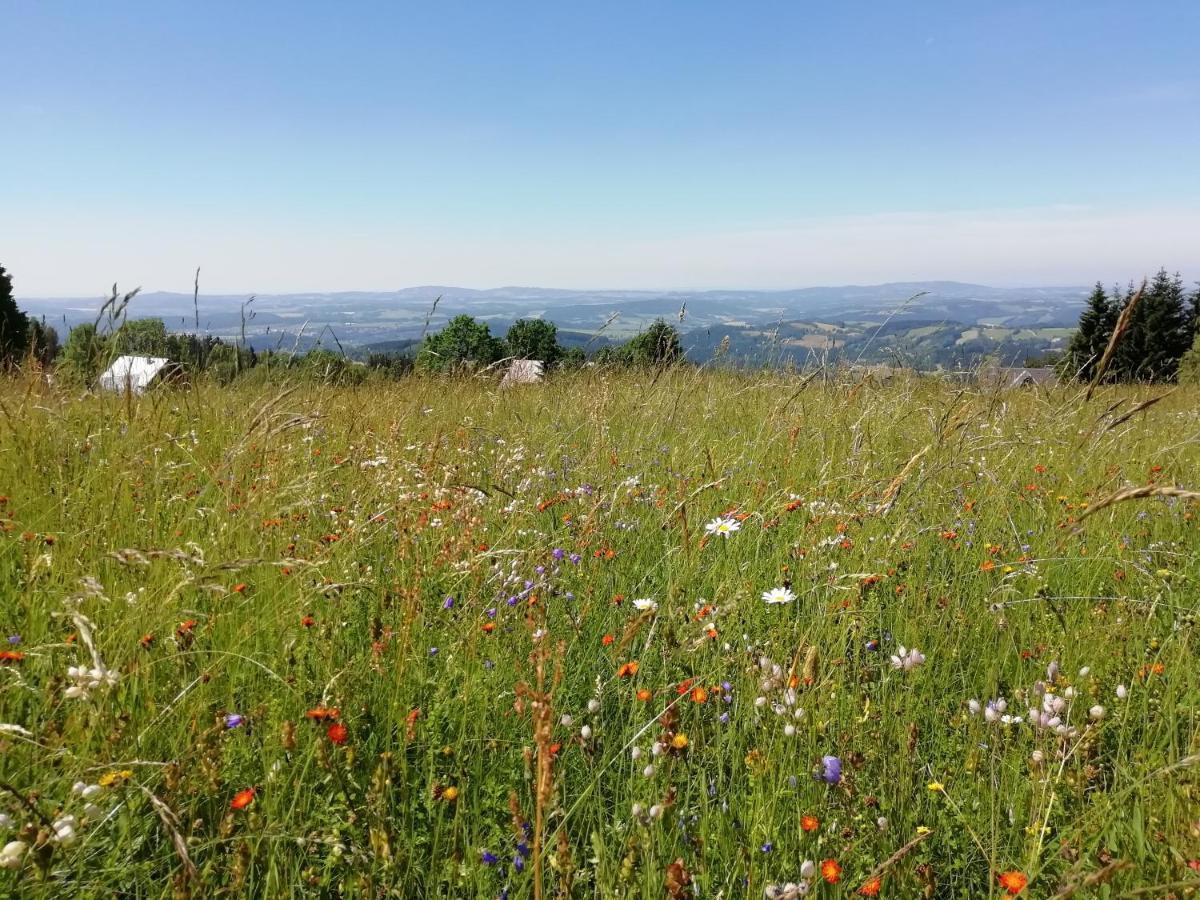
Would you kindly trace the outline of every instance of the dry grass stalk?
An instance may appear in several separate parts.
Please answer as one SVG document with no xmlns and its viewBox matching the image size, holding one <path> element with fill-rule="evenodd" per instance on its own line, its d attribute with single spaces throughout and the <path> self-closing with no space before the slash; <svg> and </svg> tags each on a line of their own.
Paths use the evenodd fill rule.
<svg viewBox="0 0 1200 900">
<path fill-rule="evenodd" d="M 880 515 L 886 515 L 894 504 L 903 485 L 916 465 L 933 446 L 927 445 L 911 457 L 898 475 L 894 478 L 885 491 L 876 507 L 875 512 Z"/>
<path fill-rule="evenodd" d="M 1084 878 L 1065 886 L 1052 896 L 1051 900 L 1065 900 L 1073 895 L 1082 888 L 1087 888 L 1106 883 L 1118 872 L 1132 867 L 1132 863 L 1124 860 L 1116 860 Z"/>
<path fill-rule="evenodd" d="M 1092 506 L 1079 517 L 1075 532 L 1079 533 L 1083 521 L 1097 512 L 1121 502 L 1158 496 L 1167 497 L 1174 497 L 1186 500 L 1200 501 L 1200 492 L 1166 486 L 1146 485 L 1116 491 Z"/>
<path fill-rule="evenodd" d="M 920 844 L 932 835 L 933 831 L 927 831 L 917 835 L 872 870 L 864 880 L 865 884 L 873 879 L 881 876 Z"/>
<path fill-rule="evenodd" d="M 143 787 L 143 791 L 171 837 L 174 848 L 182 864 L 185 875 L 189 880 L 195 879 L 198 873 L 194 864 L 190 858 L 186 841 L 181 832 L 180 822 L 177 815 L 160 799 L 150 791 Z"/>
<path fill-rule="evenodd" d="M 1130 328 L 1132 323 L 1132 317 L 1143 296 L 1146 286 L 1144 279 L 1142 285 L 1122 310 L 1115 324 L 1113 332 L 1097 367 L 1095 373 L 1086 393 L 1085 400 L 1090 400 L 1095 389 L 1103 377 L 1111 363 L 1118 345 Z"/>
<path fill-rule="evenodd" d="M 1174 393 L 1177 388 L 1172 388 L 1159 396 L 1149 399 L 1138 404 L 1127 412 L 1115 419 L 1107 425 L 1101 433 L 1103 434 L 1114 429 L 1130 419 L 1134 415 L 1147 409 Z"/>
</svg>

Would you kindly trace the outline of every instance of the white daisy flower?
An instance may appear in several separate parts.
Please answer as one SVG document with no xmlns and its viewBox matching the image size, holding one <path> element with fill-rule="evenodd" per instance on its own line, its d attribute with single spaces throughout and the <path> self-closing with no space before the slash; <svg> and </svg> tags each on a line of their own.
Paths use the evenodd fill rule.
<svg viewBox="0 0 1200 900">
<path fill-rule="evenodd" d="M 762 594 L 763 601 L 769 605 L 780 605 L 790 603 L 796 599 L 796 595 L 789 589 L 785 587 L 776 587 Z"/>
<path fill-rule="evenodd" d="M 651 599 L 644 598 L 632 600 L 634 608 L 640 611 L 655 611 L 659 608 L 657 602 Z"/>
<path fill-rule="evenodd" d="M 741 525 L 737 520 L 731 517 L 717 517 L 706 524 L 705 529 L 708 534 L 727 538 L 734 533 L 740 530 Z"/>
</svg>

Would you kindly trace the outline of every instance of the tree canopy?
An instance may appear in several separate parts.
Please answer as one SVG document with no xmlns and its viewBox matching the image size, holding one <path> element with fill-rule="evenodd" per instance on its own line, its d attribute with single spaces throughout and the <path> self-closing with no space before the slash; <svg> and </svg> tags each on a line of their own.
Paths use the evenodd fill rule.
<svg viewBox="0 0 1200 900">
<path fill-rule="evenodd" d="M 19 361 L 24 355 L 28 346 L 29 334 L 29 319 L 17 306 L 13 294 L 12 279 L 3 266 L 0 266 L 0 367 Z"/>
<path fill-rule="evenodd" d="M 505 349 L 503 343 L 491 334 L 488 325 L 464 314 L 453 317 L 442 330 L 426 337 L 418 353 L 417 362 L 421 368 L 432 371 L 446 371 L 487 366 L 503 358 Z"/>
</svg>

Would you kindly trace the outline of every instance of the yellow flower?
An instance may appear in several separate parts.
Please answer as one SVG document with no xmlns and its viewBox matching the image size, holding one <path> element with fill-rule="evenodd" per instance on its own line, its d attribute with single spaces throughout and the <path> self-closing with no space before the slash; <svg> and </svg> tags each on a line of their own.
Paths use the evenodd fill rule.
<svg viewBox="0 0 1200 900">
<path fill-rule="evenodd" d="M 916 833 L 919 837 L 930 833 L 931 829 L 926 826 L 917 826 Z"/>
<path fill-rule="evenodd" d="M 937 793 L 945 793 L 945 788 L 944 784 L 938 781 L 932 781 L 927 784 L 927 788 L 931 791 Z"/>
<path fill-rule="evenodd" d="M 687 748 L 689 743 L 687 735 L 683 733 L 677 733 L 672 737 L 671 742 L 672 747 L 677 750 L 683 750 Z"/>
<path fill-rule="evenodd" d="M 442 793 L 442 798 L 449 802 L 452 802 L 456 800 L 459 794 L 458 788 L 454 786 L 447 786 Z"/>
<path fill-rule="evenodd" d="M 102 775 L 98 780 L 98 784 L 103 787 L 110 787 L 120 782 L 130 780 L 134 774 L 132 770 L 127 769 L 125 770 L 113 770 Z"/>
</svg>

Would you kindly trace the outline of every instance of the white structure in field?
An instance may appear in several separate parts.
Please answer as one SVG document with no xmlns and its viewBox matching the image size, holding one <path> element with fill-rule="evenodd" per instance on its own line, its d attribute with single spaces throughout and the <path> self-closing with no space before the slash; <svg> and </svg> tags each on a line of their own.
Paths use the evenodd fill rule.
<svg viewBox="0 0 1200 900">
<path fill-rule="evenodd" d="M 539 360 L 518 359 L 513 361 L 508 368 L 501 382 L 501 387 L 508 387 L 519 384 L 529 384 L 538 383 L 543 380 L 545 368 L 543 362 Z"/>
<path fill-rule="evenodd" d="M 141 394 L 167 371 L 173 368 L 169 359 L 143 356 L 119 356 L 100 377 L 99 384 L 102 389 L 123 392 L 127 390 L 135 394 Z"/>
</svg>

